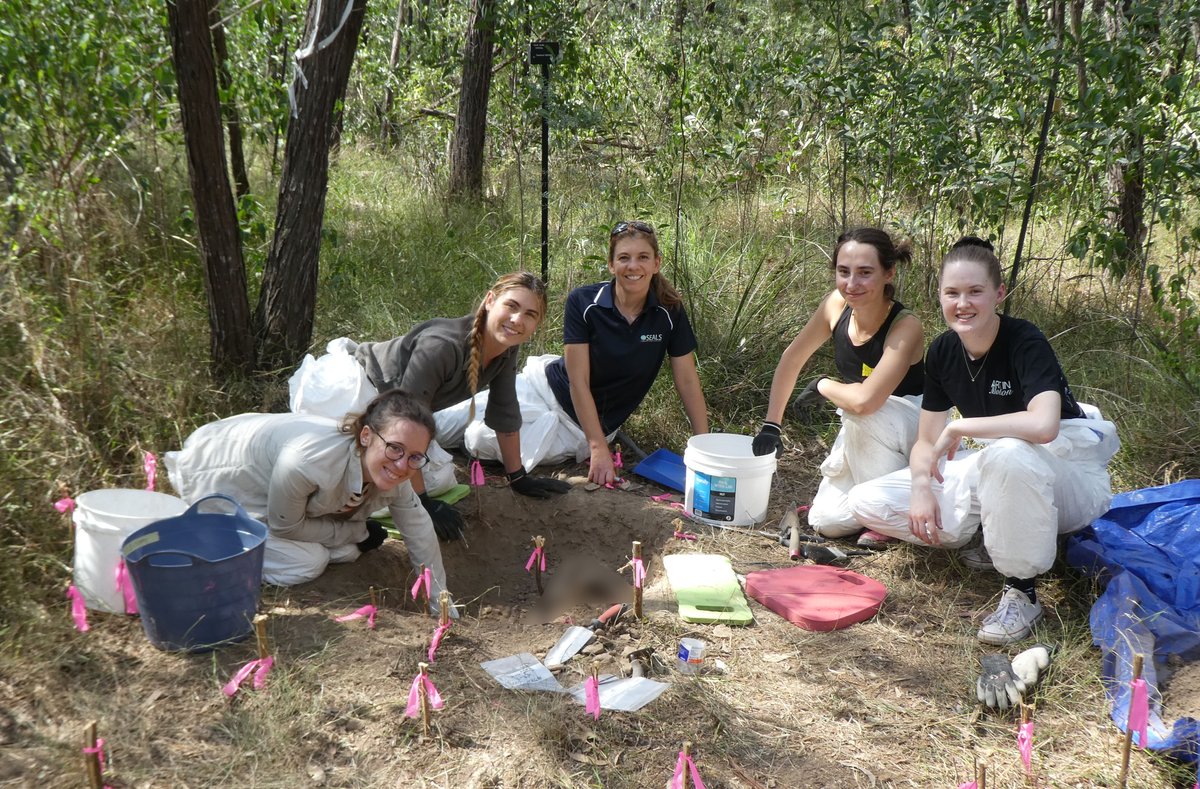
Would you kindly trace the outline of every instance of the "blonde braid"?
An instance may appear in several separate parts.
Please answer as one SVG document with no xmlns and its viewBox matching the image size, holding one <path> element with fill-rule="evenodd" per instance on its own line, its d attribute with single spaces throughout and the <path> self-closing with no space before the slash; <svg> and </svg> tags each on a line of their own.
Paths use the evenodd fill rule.
<svg viewBox="0 0 1200 789">
<path fill-rule="evenodd" d="M 471 398 L 469 409 L 469 422 L 474 421 L 476 411 L 474 398 L 478 390 L 479 373 L 482 365 L 482 340 L 486 325 L 487 311 L 484 306 L 486 302 L 482 302 L 476 313 L 471 333 L 469 337 L 469 356 L 468 379 Z"/>
</svg>

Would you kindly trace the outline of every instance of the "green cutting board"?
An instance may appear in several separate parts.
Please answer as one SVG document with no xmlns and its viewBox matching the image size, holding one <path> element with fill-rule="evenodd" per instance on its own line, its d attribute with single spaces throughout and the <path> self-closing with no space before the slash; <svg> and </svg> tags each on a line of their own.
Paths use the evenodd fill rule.
<svg viewBox="0 0 1200 789">
<path fill-rule="evenodd" d="M 688 622 L 746 625 L 752 622 L 753 616 L 728 558 L 720 555 L 698 554 L 671 554 L 663 557 L 667 577 L 677 599 L 681 618 Z"/>
</svg>

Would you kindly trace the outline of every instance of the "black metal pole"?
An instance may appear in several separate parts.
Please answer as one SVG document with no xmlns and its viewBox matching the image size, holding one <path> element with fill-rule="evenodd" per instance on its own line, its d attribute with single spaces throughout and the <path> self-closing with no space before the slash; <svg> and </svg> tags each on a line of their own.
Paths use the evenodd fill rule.
<svg viewBox="0 0 1200 789">
<path fill-rule="evenodd" d="M 548 265 L 549 261 L 548 246 L 548 220 L 549 174 L 548 170 L 549 158 L 549 132 L 548 109 L 550 70 L 548 63 L 541 63 L 542 81 L 541 150 L 541 279 L 548 284 Z"/>
</svg>

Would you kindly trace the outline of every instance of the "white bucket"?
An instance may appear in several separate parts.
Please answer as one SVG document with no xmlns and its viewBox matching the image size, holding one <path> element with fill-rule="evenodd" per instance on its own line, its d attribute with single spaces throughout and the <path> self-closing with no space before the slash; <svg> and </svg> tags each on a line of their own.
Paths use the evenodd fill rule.
<svg viewBox="0 0 1200 789">
<path fill-rule="evenodd" d="M 124 539 L 136 530 L 153 522 L 183 514 L 188 505 L 177 497 L 152 491 L 129 489 L 104 489 L 87 492 L 77 497 L 73 520 L 76 527 L 73 566 L 73 580 L 88 609 L 118 613 L 125 613 L 124 595 L 117 585 L 117 569 Z"/>
<path fill-rule="evenodd" d="M 754 456 L 751 437 L 737 434 L 711 433 L 693 436 L 688 442 L 684 455 L 686 471 L 685 496 L 685 510 L 698 520 L 704 522 L 734 525 L 753 525 L 765 519 L 768 505 L 772 478 L 777 466 L 777 460 L 774 452 L 761 456 Z"/>
</svg>

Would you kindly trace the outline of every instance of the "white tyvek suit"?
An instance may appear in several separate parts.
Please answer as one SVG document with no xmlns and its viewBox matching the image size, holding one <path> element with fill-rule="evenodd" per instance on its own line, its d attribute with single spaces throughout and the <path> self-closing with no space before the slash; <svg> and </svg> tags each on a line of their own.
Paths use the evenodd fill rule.
<svg viewBox="0 0 1200 789">
<path fill-rule="evenodd" d="M 337 421 L 322 417 L 292 414 L 242 414 L 205 425 L 188 437 L 182 450 L 165 454 L 170 480 L 182 498 L 191 503 L 212 493 L 223 493 L 234 498 L 253 517 L 267 524 L 269 532 L 265 547 L 263 576 L 267 583 L 288 586 L 312 580 L 323 573 L 329 563 L 355 561 L 361 554 L 356 544 L 367 538 L 366 517 L 378 509 L 386 506 L 403 537 L 413 568 L 423 564 L 432 570 L 431 596 L 435 601 L 446 582 L 440 548 L 430 518 L 407 481 L 386 492 L 373 489 L 351 516 L 337 516 L 363 487 L 363 472 L 355 437 L 340 431 Z"/>
<path fill-rule="evenodd" d="M 982 525 L 984 543 L 996 570 L 1006 577 L 1032 578 L 1051 569 L 1056 555 L 1058 535 L 1074 532 L 1094 521 L 1108 509 L 1112 495 L 1107 463 L 1121 446 L 1114 423 L 1096 418 L 1062 420 L 1058 437 L 1044 446 L 1015 438 L 991 439 L 981 451 L 961 452 L 943 466 L 944 483 L 933 482 L 933 492 L 938 499 L 942 524 L 941 547 L 956 548 L 965 545 Z M 907 468 L 852 488 L 848 497 L 851 511 L 863 526 L 916 544 L 924 544 L 907 528 L 912 476 Z M 1098 413 L 1088 405 L 1084 410 Z"/>
<path fill-rule="evenodd" d="M 808 512 L 808 522 L 817 534 L 829 537 L 841 537 L 860 531 L 863 527 L 850 510 L 847 495 L 854 486 L 908 467 L 909 454 L 917 436 L 921 397 L 914 395 L 905 397 L 890 396 L 881 408 L 870 415 L 860 416 L 846 413 L 839 409 L 842 425 L 830 453 L 821 465 L 822 480 Z"/>
</svg>

